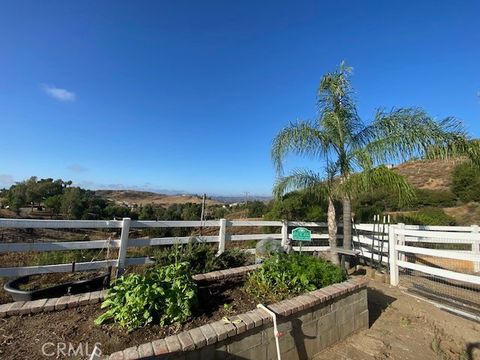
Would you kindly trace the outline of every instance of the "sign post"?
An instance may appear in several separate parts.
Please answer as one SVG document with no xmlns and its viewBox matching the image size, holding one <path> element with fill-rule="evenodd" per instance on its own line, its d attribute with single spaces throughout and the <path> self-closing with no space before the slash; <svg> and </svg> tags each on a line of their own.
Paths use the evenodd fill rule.
<svg viewBox="0 0 480 360">
<path fill-rule="evenodd" d="M 302 227 L 298 227 L 292 230 L 292 232 L 291 237 L 293 241 L 300 241 L 300 253 L 302 250 L 302 243 L 305 242 L 310 242 L 311 240 L 311 232 L 309 229 Z"/>
</svg>

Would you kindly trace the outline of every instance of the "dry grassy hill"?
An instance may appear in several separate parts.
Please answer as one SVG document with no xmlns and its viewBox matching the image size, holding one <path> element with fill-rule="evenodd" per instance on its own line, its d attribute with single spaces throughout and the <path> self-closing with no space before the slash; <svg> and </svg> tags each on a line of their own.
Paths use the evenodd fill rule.
<svg viewBox="0 0 480 360">
<path fill-rule="evenodd" d="M 117 203 L 124 204 L 131 204 L 144 205 L 149 203 L 158 204 L 167 207 L 173 204 L 178 204 L 195 203 L 199 204 L 203 201 L 201 197 L 193 195 L 167 195 L 144 191 L 122 190 L 98 190 L 94 192 L 99 196 L 105 199 L 111 200 Z M 221 204 L 220 202 L 208 199 L 206 201 L 207 205 Z"/>
<path fill-rule="evenodd" d="M 448 190 L 450 189 L 452 174 L 456 166 L 464 160 L 460 159 L 457 159 L 455 160 L 420 160 L 407 162 L 399 165 L 394 168 L 399 174 L 403 176 L 416 188 L 434 190 Z"/>
<path fill-rule="evenodd" d="M 453 172 L 456 166 L 464 161 L 463 159 L 456 159 L 454 160 L 420 160 L 407 162 L 399 165 L 394 168 L 399 174 L 404 176 L 415 188 L 442 191 L 446 191 L 450 190 Z M 463 225 L 480 224 L 480 206 L 475 203 L 470 203 L 447 208 L 443 208 L 446 214 L 454 218 L 458 225 Z"/>
</svg>

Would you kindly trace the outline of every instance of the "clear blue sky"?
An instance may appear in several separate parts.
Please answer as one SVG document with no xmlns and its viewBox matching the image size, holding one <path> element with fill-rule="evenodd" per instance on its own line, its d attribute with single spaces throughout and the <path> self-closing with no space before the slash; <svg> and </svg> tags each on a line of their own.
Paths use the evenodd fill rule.
<svg viewBox="0 0 480 360">
<path fill-rule="evenodd" d="M 275 133 L 288 122 L 297 118 L 312 118 L 315 114 L 315 93 L 321 74 L 334 69 L 343 58 L 354 67 L 354 84 L 361 114 L 367 121 L 377 107 L 421 106 L 438 119 L 452 114 L 462 119 L 474 137 L 480 134 L 480 2 L 472 1 L 114 1 L 17 1 L 3 2 L 0 11 L 0 117 L 2 134 L 0 146 L 0 186 L 31 176 L 71 179 L 78 184 L 92 188 L 118 187 L 164 189 L 221 194 L 270 194 L 275 175 L 270 158 L 270 146 Z M 310 163 L 292 157 L 287 165 L 294 167 Z"/>
</svg>

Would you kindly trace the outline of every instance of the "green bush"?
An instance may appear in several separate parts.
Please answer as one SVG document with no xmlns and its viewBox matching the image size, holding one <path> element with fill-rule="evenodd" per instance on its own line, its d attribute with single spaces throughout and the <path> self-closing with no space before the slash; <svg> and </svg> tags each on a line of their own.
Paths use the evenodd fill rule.
<svg viewBox="0 0 480 360">
<path fill-rule="evenodd" d="M 216 256 L 218 249 L 207 243 L 195 241 L 191 241 L 185 245 L 174 244 L 171 248 L 166 248 L 156 251 L 153 256 L 157 265 L 161 266 L 177 262 L 187 262 L 190 264 L 192 273 L 195 274 L 209 272 L 228 268 L 241 266 L 245 265 L 248 259 L 248 254 L 239 249 L 233 248 L 225 250 L 220 256 Z"/>
<path fill-rule="evenodd" d="M 448 207 L 455 206 L 457 197 L 450 191 L 435 190 L 423 189 L 416 189 L 416 198 L 411 206 L 418 207 L 426 207 L 430 206 L 441 207 Z"/>
<path fill-rule="evenodd" d="M 427 207 L 410 214 L 397 217 L 396 220 L 398 222 L 402 222 L 406 224 L 418 225 L 447 226 L 456 224 L 455 219 L 447 215 L 441 208 Z"/>
<path fill-rule="evenodd" d="M 134 274 L 119 278 L 109 291 L 106 298 L 102 304 L 102 308 L 108 310 L 96 319 L 95 323 L 99 325 L 109 321 L 113 321 L 130 330 L 158 321 L 162 325 L 170 324 L 176 322 L 181 323 L 185 321 L 191 316 L 193 306 L 197 303 L 196 284 L 192 279 L 189 264 L 184 262 L 150 269 L 144 275 Z"/>
<path fill-rule="evenodd" d="M 346 279 L 345 271 L 341 268 L 320 258 L 298 253 L 291 254 L 276 254 L 268 258 L 260 268 L 249 274 L 245 286 L 245 291 L 253 296 L 260 302 L 270 302 L 282 300 L 292 296 L 340 282 Z"/>
<path fill-rule="evenodd" d="M 480 201 L 480 169 L 476 168 L 470 163 L 464 163 L 457 166 L 454 171 L 452 175 L 452 183 L 451 187 L 452 191 L 458 198 L 464 202 Z"/>
</svg>

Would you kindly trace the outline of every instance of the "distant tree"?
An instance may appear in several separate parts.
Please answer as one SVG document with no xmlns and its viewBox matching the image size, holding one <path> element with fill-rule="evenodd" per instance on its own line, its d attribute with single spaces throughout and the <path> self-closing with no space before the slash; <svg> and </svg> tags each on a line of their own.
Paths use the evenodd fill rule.
<svg viewBox="0 0 480 360">
<path fill-rule="evenodd" d="M 61 213 L 62 212 L 66 218 L 71 219 L 81 219 L 85 209 L 85 205 L 83 197 L 82 189 L 75 187 L 65 188 L 64 194 L 62 197 Z"/>
<path fill-rule="evenodd" d="M 154 204 L 144 204 L 139 210 L 139 219 L 142 220 L 154 220 L 158 219 L 158 215 L 157 208 Z"/>
<path fill-rule="evenodd" d="M 225 217 L 227 213 L 227 210 L 221 206 L 218 206 L 213 209 L 213 214 L 212 214 L 214 219 L 221 219 Z"/>
<path fill-rule="evenodd" d="M 452 175 L 452 183 L 451 187 L 452 191 L 458 198 L 464 202 L 480 201 L 480 169 L 469 162 L 468 162 L 457 165 Z"/>
<path fill-rule="evenodd" d="M 263 202 L 258 200 L 253 200 L 255 201 L 248 201 L 246 205 L 248 214 L 248 217 L 253 218 L 258 218 L 263 216 L 267 209 L 267 205 Z"/>
<path fill-rule="evenodd" d="M 114 218 L 119 218 L 130 217 L 131 213 L 130 209 L 128 207 L 111 203 L 112 204 L 109 204 L 105 207 L 104 212 L 107 218 L 111 219 Z"/>
<path fill-rule="evenodd" d="M 265 214 L 265 218 L 273 220 L 284 219 L 302 221 L 325 221 L 326 217 L 325 211 L 323 210 L 326 204 L 324 200 L 313 198 L 310 194 L 305 191 L 293 191 L 280 198 L 274 199 L 272 202 L 271 209 Z"/>
<path fill-rule="evenodd" d="M 22 182 L 11 186 L 7 194 L 7 201 L 9 206 L 19 215 L 21 207 L 25 206 L 27 199 L 27 188 L 26 183 Z"/>
<path fill-rule="evenodd" d="M 57 215 L 60 213 L 62 206 L 63 195 L 59 194 L 58 195 L 54 195 L 49 197 L 45 200 L 44 204 L 46 208 L 51 210 L 53 214 Z"/>
<path fill-rule="evenodd" d="M 200 220 L 201 214 L 201 204 L 188 203 L 183 205 L 181 212 L 182 220 Z"/>
</svg>

